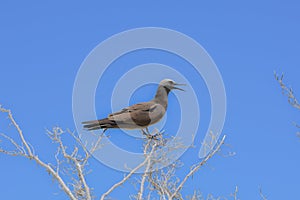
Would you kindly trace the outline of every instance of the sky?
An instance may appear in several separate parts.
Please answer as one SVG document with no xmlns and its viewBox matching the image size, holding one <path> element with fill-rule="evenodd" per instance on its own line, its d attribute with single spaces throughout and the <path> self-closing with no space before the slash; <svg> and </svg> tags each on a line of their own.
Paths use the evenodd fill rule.
<svg viewBox="0 0 300 200">
<path fill-rule="evenodd" d="M 300 27 L 300 3 L 294 0 L 280 1 L 240 1 L 232 0 L 224 2 L 205 1 L 174 2 L 176 1 L 111 1 L 107 2 L 93 1 L 86 2 L 62 1 L 43 2 L 39 1 L 2 1 L 0 8 L 0 57 L 0 103 L 3 107 L 11 109 L 26 137 L 34 147 L 40 158 L 50 162 L 55 148 L 45 133 L 47 129 L 57 126 L 67 129 L 76 130 L 72 109 L 72 97 L 74 84 L 80 67 L 85 59 L 95 47 L 113 35 L 135 28 L 158 27 L 174 30 L 184 34 L 201 44 L 216 64 L 223 80 L 227 99 L 227 113 L 222 135 L 226 134 L 226 144 L 222 151 L 226 155 L 230 152 L 235 152 L 235 156 L 216 156 L 189 181 L 184 189 L 186 195 L 198 189 L 205 195 L 228 196 L 239 186 L 239 199 L 259 199 L 260 186 L 268 199 L 299 199 L 300 174 L 299 167 L 300 142 L 296 135 L 297 129 L 292 123 L 299 122 L 299 111 L 290 106 L 274 78 L 274 70 L 279 74 L 284 73 L 284 81 L 300 96 L 299 76 L 300 72 Z M 199 161 L 198 152 L 209 123 L 211 112 L 211 104 L 207 87 L 202 77 L 193 71 L 191 64 L 175 55 L 165 52 L 150 49 L 128 53 L 111 64 L 98 84 L 95 97 L 95 107 L 99 119 L 111 113 L 110 100 L 114 84 L 128 71 L 139 65 L 150 63 L 159 63 L 170 66 L 181 73 L 195 90 L 201 112 L 201 119 L 194 148 L 187 151 L 180 157 L 187 167 Z M 0 155 L 0 198 L 13 200 L 18 199 L 67 199 L 46 171 L 31 161 L 25 159 Z M 123 177 L 124 173 L 111 168 L 103 164 L 96 159 L 91 159 L 92 174 L 87 177 L 90 185 L 94 187 L 94 194 L 98 196 Z M 170 134 L 176 131 L 178 120 L 177 100 L 176 95 L 185 95 L 178 90 L 169 95 L 168 117 L 163 129 Z M 112 142 L 129 151 L 140 151 L 141 142 L 119 131 L 114 130 L 110 132 Z M 130 104 L 150 100 L 155 93 L 156 84 L 149 84 L 136 90 L 129 99 Z M 114 199 L 128 199 L 128 193 L 136 193 L 134 187 L 128 184 L 112 193 Z M 11 128 L 5 115 L 0 114 L 0 131 L 13 136 L 17 133 Z M 181 178 L 186 171 L 182 170 L 178 174 Z M 73 145 L 68 140 L 66 144 Z"/>
</svg>

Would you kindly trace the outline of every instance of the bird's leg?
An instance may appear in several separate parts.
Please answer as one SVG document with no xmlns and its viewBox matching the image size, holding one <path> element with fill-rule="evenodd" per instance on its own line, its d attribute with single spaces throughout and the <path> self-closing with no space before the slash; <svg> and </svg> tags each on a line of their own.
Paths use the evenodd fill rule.
<svg viewBox="0 0 300 200">
<path fill-rule="evenodd" d="M 108 138 L 110 137 L 110 134 L 105 132 L 109 129 L 107 128 L 103 129 L 103 130 L 101 134 L 102 135 L 104 135 Z M 105 133 L 106 133 L 107 134 L 105 134 Z"/>
<path fill-rule="evenodd" d="M 149 136 L 150 133 L 148 127 L 146 127 L 146 131 Z"/>
<path fill-rule="evenodd" d="M 108 129 L 109 128 L 105 128 L 102 133 L 104 134 Z"/>
<path fill-rule="evenodd" d="M 152 135 L 149 130 L 147 126 L 146 129 L 146 130 L 148 134 L 148 138 L 157 140 L 156 136 L 157 138 L 157 134 Z M 153 132 L 154 132 L 154 131 L 153 130 Z"/>
<path fill-rule="evenodd" d="M 156 139 L 154 135 L 153 137 L 149 132 L 148 127 L 146 127 L 146 131 L 143 129 L 141 129 L 143 135 L 145 135 L 147 139 Z"/>
<path fill-rule="evenodd" d="M 143 129 L 141 129 L 141 130 L 143 134 L 144 135 L 149 136 L 150 134 L 148 127 L 147 126 L 145 130 Z"/>
<path fill-rule="evenodd" d="M 162 135 L 164 132 L 165 131 L 161 131 L 155 128 L 153 132 L 153 135 L 151 135 L 152 138 L 156 140 L 163 139 L 162 136 Z"/>
<path fill-rule="evenodd" d="M 144 134 L 147 138 L 148 136 L 148 134 L 143 130 L 145 129 L 141 129 L 143 136 Z"/>
</svg>

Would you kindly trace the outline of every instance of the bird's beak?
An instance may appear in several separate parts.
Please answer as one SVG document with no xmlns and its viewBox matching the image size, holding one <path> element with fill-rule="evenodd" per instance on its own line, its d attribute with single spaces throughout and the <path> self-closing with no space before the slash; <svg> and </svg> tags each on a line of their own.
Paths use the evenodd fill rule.
<svg viewBox="0 0 300 200">
<path fill-rule="evenodd" d="M 182 91 L 186 91 L 182 89 L 175 86 L 186 86 L 186 84 L 183 84 L 175 83 L 173 87 L 173 89 L 181 90 Z"/>
</svg>

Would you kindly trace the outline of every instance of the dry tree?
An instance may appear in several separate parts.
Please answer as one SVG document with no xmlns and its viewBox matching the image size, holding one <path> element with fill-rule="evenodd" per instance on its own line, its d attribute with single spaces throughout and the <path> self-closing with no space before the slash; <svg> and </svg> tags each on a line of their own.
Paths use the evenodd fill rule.
<svg viewBox="0 0 300 200">
<path fill-rule="evenodd" d="M 15 130 L 16 135 L 12 136 L 2 133 L 0 135 L 6 142 L 10 143 L 11 149 L 8 148 L 8 145 L 3 145 L 3 140 L 0 140 L 0 153 L 12 156 L 21 156 L 29 159 L 35 162 L 47 171 L 57 182 L 62 191 L 72 200 L 85 200 L 98 199 L 102 200 L 109 199 L 112 193 L 122 185 L 126 183 L 133 184 L 128 181 L 135 177 L 137 180 L 137 194 L 132 195 L 128 194 L 130 198 L 139 200 L 146 199 L 166 199 L 170 200 L 181 199 L 191 199 L 195 200 L 204 198 L 196 191 L 188 197 L 183 197 L 182 191 L 186 182 L 220 150 L 225 140 L 225 135 L 206 157 L 205 157 L 190 167 L 183 179 L 179 179 L 176 175 L 177 169 L 183 167 L 182 163 L 178 160 L 164 168 L 157 167 L 170 162 L 168 154 L 172 151 L 182 147 L 180 142 L 174 143 L 174 147 L 167 150 L 163 150 L 168 139 L 163 138 L 163 134 L 157 131 L 151 134 L 155 137 L 146 137 L 143 148 L 144 160 L 129 172 L 125 174 L 122 179 L 110 187 L 107 191 L 102 194 L 92 194 L 92 188 L 86 180 L 86 176 L 88 173 L 87 167 L 89 160 L 94 152 L 102 147 L 101 141 L 105 135 L 103 134 L 98 135 L 97 138 L 90 149 L 87 149 L 80 139 L 78 134 L 69 130 L 65 131 L 59 127 L 55 127 L 51 130 L 46 130 L 47 134 L 52 141 L 57 147 L 57 151 L 52 153 L 57 163 L 49 163 L 41 159 L 35 151 L 33 147 L 26 139 L 25 135 L 12 114 L 11 110 L 0 107 L 0 113 L 5 113 Z M 63 138 L 67 135 L 72 136 L 74 144 L 72 148 L 65 146 Z M 234 199 L 237 199 L 237 189 L 233 196 Z M 139 169 L 143 169 L 143 173 L 136 173 Z M 208 197 L 205 199 L 218 199 L 217 198 Z"/>
</svg>

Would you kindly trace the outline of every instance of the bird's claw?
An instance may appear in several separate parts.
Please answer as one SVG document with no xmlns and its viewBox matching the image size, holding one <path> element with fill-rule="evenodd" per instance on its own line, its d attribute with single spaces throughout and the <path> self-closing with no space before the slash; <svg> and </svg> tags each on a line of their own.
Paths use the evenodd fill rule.
<svg viewBox="0 0 300 200">
<path fill-rule="evenodd" d="M 148 129 L 147 127 L 146 129 L 146 133 L 142 128 L 142 132 L 144 136 L 145 135 L 147 139 L 151 139 L 158 140 L 158 137 L 161 136 L 161 133 L 157 131 L 157 132 L 153 135 L 152 136 Z"/>
</svg>

